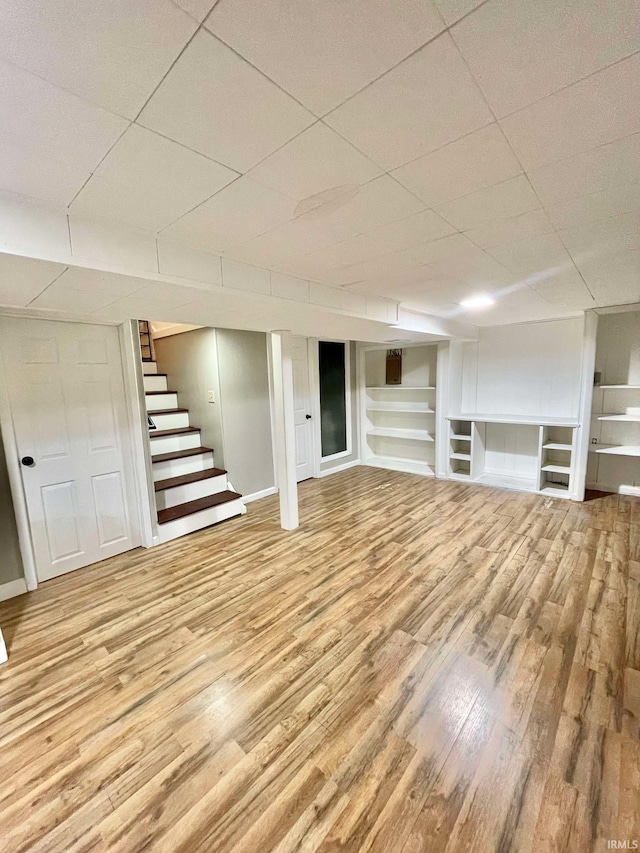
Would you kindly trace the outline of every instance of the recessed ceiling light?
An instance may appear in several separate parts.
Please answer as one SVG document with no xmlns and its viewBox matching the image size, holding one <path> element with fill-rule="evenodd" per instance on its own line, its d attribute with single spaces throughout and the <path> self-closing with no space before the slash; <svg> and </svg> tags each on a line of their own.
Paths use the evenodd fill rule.
<svg viewBox="0 0 640 853">
<path fill-rule="evenodd" d="M 489 307 L 495 303 L 495 300 L 490 296 L 486 294 L 479 294 L 463 300 L 460 304 L 462 307 L 471 310 L 476 310 Z"/>
</svg>

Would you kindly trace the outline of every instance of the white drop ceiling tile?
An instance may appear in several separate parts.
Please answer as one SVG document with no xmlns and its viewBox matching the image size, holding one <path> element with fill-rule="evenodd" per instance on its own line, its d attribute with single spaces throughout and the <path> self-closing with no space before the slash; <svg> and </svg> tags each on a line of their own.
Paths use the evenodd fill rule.
<svg viewBox="0 0 640 853">
<path fill-rule="evenodd" d="M 309 281 L 291 276 L 283 273 L 271 271 L 271 295 L 278 298 L 289 299 L 304 302 L 309 302 Z"/>
<path fill-rule="evenodd" d="M 564 229 L 559 232 L 564 243 L 580 268 L 580 260 L 614 252 L 627 252 L 640 247 L 640 213 L 636 211 L 619 216 L 600 220 L 582 225 Z"/>
<path fill-rule="evenodd" d="M 117 297 L 100 290 L 90 292 L 84 291 L 59 291 L 54 288 L 50 288 L 38 297 L 31 303 L 30 307 L 35 308 L 68 311 L 75 313 L 93 313 L 100 310 L 117 301 Z"/>
<path fill-rule="evenodd" d="M 0 61 L 0 112 L 2 116 L 0 127 L 0 187 L 65 207 L 82 186 L 98 163 L 129 125 L 126 120 L 50 84 L 27 72 Z"/>
<path fill-rule="evenodd" d="M 640 88 L 640 53 L 633 56 L 568 87 L 503 119 L 500 124 L 526 171 L 582 153 L 640 131 L 640 99 L 634 96 Z"/>
<path fill-rule="evenodd" d="M 493 123 L 395 170 L 393 176 L 432 207 L 474 192 L 520 174 L 522 170 L 497 123 Z"/>
<path fill-rule="evenodd" d="M 325 262 L 333 268 L 366 262 L 386 254 L 386 248 L 369 235 L 358 235 L 322 249 L 321 255 Z"/>
<path fill-rule="evenodd" d="M 226 258 L 222 258 L 222 264 L 223 286 L 229 288 L 254 293 L 270 294 L 271 283 L 270 280 L 270 271 L 249 265 Z"/>
<path fill-rule="evenodd" d="M 176 4 L 199 22 L 202 23 L 218 0 L 175 0 Z"/>
<path fill-rule="evenodd" d="M 596 306 L 596 301 L 590 294 L 588 288 L 581 281 L 580 284 L 570 288 L 562 286 L 551 286 L 540 288 L 536 288 L 536 292 L 546 301 L 553 303 L 562 303 L 577 308 L 587 309 Z"/>
<path fill-rule="evenodd" d="M 538 100 L 640 50 L 640 17 L 636 0 L 535 0 L 494 0 L 484 4 L 452 30 L 453 37 L 497 116 L 502 117 Z"/>
<path fill-rule="evenodd" d="M 506 220 L 500 221 L 481 228 L 468 230 L 465 233 L 468 238 L 483 249 L 491 249 L 492 247 L 522 239 L 551 233 L 555 230 L 553 225 L 544 210 L 537 209 Z"/>
<path fill-rule="evenodd" d="M 156 131 L 239 172 L 245 172 L 312 123 L 315 117 L 220 41 L 205 31 L 200 31 L 177 61 L 142 111 L 137 123 Z"/>
<path fill-rule="evenodd" d="M 533 186 L 544 205 L 549 205 L 578 198 L 585 195 L 605 190 L 613 186 L 636 182 L 640 174 L 640 132 L 586 152 L 531 171 L 529 177 Z"/>
<path fill-rule="evenodd" d="M 557 228 L 564 228 L 605 218 L 618 216 L 625 213 L 640 209 L 640 183 L 617 186 L 547 207 L 547 212 Z"/>
<path fill-rule="evenodd" d="M 268 3 L 257 0 L 226 0 L 217 4 L 205 24 L 209 29 L 318 115 L 322 115 L 378 77 L 444 29 L 444 22 L 431 0 L 416 3 L 411 0 L 352 0 L 346 3 L 341 0 L 304 0 L 292 5 L 290 0 L 274 0 Z"/>
<path fill-rule="evenodd" d="M 568 253 L 557 234 L 553 233 L 523 239 L 494 247 L 488 250 L 489 254 L 516 275 L 525 277 L 546 272 L 552 273 L 572 269 L 573 263 Z"/>
<path fill-rule="evenodd" d="M 422 156 L 493 121 L 492 115 L 449 35 L 445 33 L 328 115 L 325 121 L 372 159 L 389 170 Z"/>
<path fill-rule="evenodd" d="M 336 221 L 352 227 L 354 235 L 363 232 L 367 232 L 373 229 L 423 210 L 426 206 L 390 176 L 383 175 L 365 184 L 351 189 L 327 204 L 318 206 L 304 216 L 309 219 L 319 223 Z"/>
<path fill-rule="evenodd" d="M 72 255 L 76 262 L 86 262 L 90 267 L 92 263 L 108 263 L 123 267 L 131 266 L 133 269 L 157 272 L 157 255 L 156 242 L 153 236 L 125 228 L 121 228 L 79 218 L 69 215 L 69 226 L 71 237 Z"/>
<path fill-rule="evenodd" d="M 458 282 L 483 288 L 490 285 L 495 287 L 506 285 L 513 281 L 513 275 L 499 262 L 480 250 L 477 254 L 469 254 L 462 257 L 451 257 L 437 261 L 429 265 L 432 276 Z"/>
<path fill-rule="evenodd" d="M 575 265 L 564 264 L 556 267 L 550 266 L 541 268 L 533 274 L 526 276 L 526 283 L 528 287 L 536 291 L 541 291 L 546 289 L 559 291 L 562 289 L 568 292 L 578 291 L 581 292 L 584 287 L 584 282 Z"/>
<path fill-rule="evenodd" d="M 175 307 L 183 305 L 195 299 L 199 298 L 199 291 L 195 288 L 176 284 L 161 282 L 151 282 L 140 290 L 135 292 L 135 298 L 142 300 L 149 299 L 152 305 L 156 303 L 165 307 Z M 152 314 L 147 314 L 146 317 L 152 317 Z"/>
<path fill-rule="evenodd" d="M 372 238 L 389 252 L 399 251 L 421 245 L 448 235 L 456 233 L 454 228 L 434 211 L 427 210 L 393 222 L 369 232 L 369 237 Z"/>
<path fill-rule="evenodd" d="M 98 167 L 71 205 L 71 210 L 80 216 L 121 221 L 149 231 L 157 231 L 167 226 L 191 210 L 238 177 L 237 173 L 181 145 L 137 125 L 131 125 Z"/>
<path fill-rule="evenodd" d="M 107 3 L 92 2 L 79 4 L 74 0 L 6 0 L 2 7 L 2 26 L 0 30 L 0 56 L 63 88 L 118 114 L 131 118 L 135 117 L 196 29 L 197 23 L 170 0 L 111 0 Z"/>
<path fill-rule="evenodd" d="M 640 248 L 626 252 L 615 252 L 595 254 L 588 258 L 583 259 L 578 266 L 590 290 L 600 306 L 621 304 L 633 302 L 640 302 Z"/>
<path fill-rule="evenodd" d="M 233 257 L 251 263 L 268 266 L 276 265 L 317 250 L 330 251 L 325 248 L 336 244 L 352 233 L 352 229 L 335 222 L 319 225 L 303 217 L 287 222 L 262 235 L 237 246 L 229 247 L 228 254 Z"/>
<path fill-rule="evenodd" d="M 329 192 L 338 197 L 379 176 L 384 171 L 323 123 L 318 122 L 269 156 L 249 173 L 251 178 L 299 201 L 308 200 L 301 212 L 307 212 L 315 203 L 326 201 L 329 195 L 324 195 L 318 200 L 308 199 L 316 194 Z"/>
<path fill-rule="evenodd" d="M 456 233 L 411 249 L 408 251 L 414 259 L 424 264 L 432 264 L 450 258 L 460 257 L 469 254 L 477 256 L 481 251 L 465 235 Z"/>
<path fill-rule="evenodd" d="M 163 235 L 206 249 L 225 250 L 230 246 L 242 243 L 285 223 L 293 218 L 296 205 L 295 201 L 246 177 L 242 177 L 222 190 L 213 197 L 164 230 Z"/>
<path fill-rule="evenodd" d="M 403 286 L 413 284 L 422 284 L 433 280 L 434 273 L 427 267 L 423 265 L 416 265 L 410 268 L 400 264 L 395 268 L 390 265 L 381 265 L 377 270 L 372 263 L 342 269 L 342 281 L 336 279 L 334 283 L 350 289 L 360 290 L 365 286 L 371 284 L 379 288 L 376 292 L 380 292 L 392 298 L 401 298 L 398 294 Z"/>
<path fill-rule="evenodd" d="M 0 254 L 0 305 L 25 307 L 48 287 L 65 269 L 65 265 L 27 258 L 16 255 Z"/>
<path fill-rule="evenodd" d="M 476 229 L 497 221 L 508 219 L 541 207 L 525 175 L 520 175 L 437 207 L 436 211 L 460 230 Z"/>
<path fill-rule="evenodd" d="M 29 254 L 41 254 L 58 258 L 71 259 L 67 216 L 64 211 L 44 206 L 14 195 L 0 192 L 0 251 Z"/>
<path fill-rule="evenodd" d="M 158 240 L 158 255 L 159 273 L 189 279 L 204 285 L 222 286 L 221 260 L 220 256 L 200 251 L 187 246 L 172 243 L 165 240 Z"/>
<path fill-rule="evenodd" d="M 407 252 L 398 252 L 363 262 L 337 267 L 323 276 L 323 280 L 338 286 L 348 286 L 366 280 L 384 278 L 389 282 L 399 280 L 421 280 L 429 275 L 427 267 L 409 256 Z"/>
<path fill-rule="evenodd" d="M 483 2 L 483 0 L 435 0 L 436 3 L 446 23 L 450 25 L 459 20 L 473 10 Z"/>
</svg>

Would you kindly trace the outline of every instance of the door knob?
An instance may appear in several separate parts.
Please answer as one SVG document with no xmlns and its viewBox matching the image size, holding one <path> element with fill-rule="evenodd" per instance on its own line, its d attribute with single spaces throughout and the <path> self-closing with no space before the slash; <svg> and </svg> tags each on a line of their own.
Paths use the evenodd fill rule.
<svg viewBox="0 0 640 853">
<path fill-rule="evenodd" d="M 33 457 L 29 456 L 26 456 L 21 459 L 22 466 L 23 465 L 27 467 L 34 467 L 35 465 L 35 461 Z"/>
<path fill-rule="evenodd" d="M 311 419 L 312 416 L 310 414 L 306 414 L 306 416 L 305 416 L 307 420 Z"/>
</svg>

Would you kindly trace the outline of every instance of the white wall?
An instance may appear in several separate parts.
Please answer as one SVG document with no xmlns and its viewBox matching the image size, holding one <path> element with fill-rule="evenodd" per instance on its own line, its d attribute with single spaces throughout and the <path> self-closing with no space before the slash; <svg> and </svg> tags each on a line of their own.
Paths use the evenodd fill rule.
<svg viewBox="0 0 640 853">
<path fill-rule="evenodd" d="M 219 370 L 225 465 L 234 488 L 244 495 L 254 494 L 274 487 L 274 472 L 267 353 L 267 339 L 265 333 L 220 329 L 216 331 Z"/>
<path fill-rule="evenodd" d="M 467 343 L 452 342 L 449 413 L 464 413 L 577 417 L 580 399 L 580 384 L 583 347 L 583 318 L 483 328 L 478 341 Z"/>
<path fill-rule="evenodd" d="M 222 329 L 201 328 L 155 340 L 156 357 L 160 371 L 168 374 L 168 387 L 179 392 L 179 405 L 189 409 L 190 424 L 201 428 L 202 444 L 214 448 L 214 465 L 226 468 L 232 486 L 244 496 L 274 487 L 274 481 L 266 340 L 265 333 Z M 214 404 L 208 402 L 209 390 L 214 392 Z"/>
</svg>

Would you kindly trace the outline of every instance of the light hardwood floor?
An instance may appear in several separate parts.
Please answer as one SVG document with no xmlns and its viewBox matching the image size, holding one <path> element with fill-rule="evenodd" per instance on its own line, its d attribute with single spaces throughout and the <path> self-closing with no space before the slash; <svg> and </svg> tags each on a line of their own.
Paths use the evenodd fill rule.
<svg viewBox="0 0 640 853">
<path fill-rule="evenodd" d="M 601 851 L 612 840 L 640 839 L 640 499 L 608 496 L 582 504 L 359 467 L 300 487 L 301 528 L 290 535 L 280 530 L 275 497 L 250 505 L 248 515 L 154 549 L 136 551 L 47 583 L 34 593 L 0 605 L 0 622 L 10 647 L 10 663 L 0 669 L 0 850 L 5 853 L 58 850 L 193 853 L 376 850 L 382 853 Z"/>
</svg>

